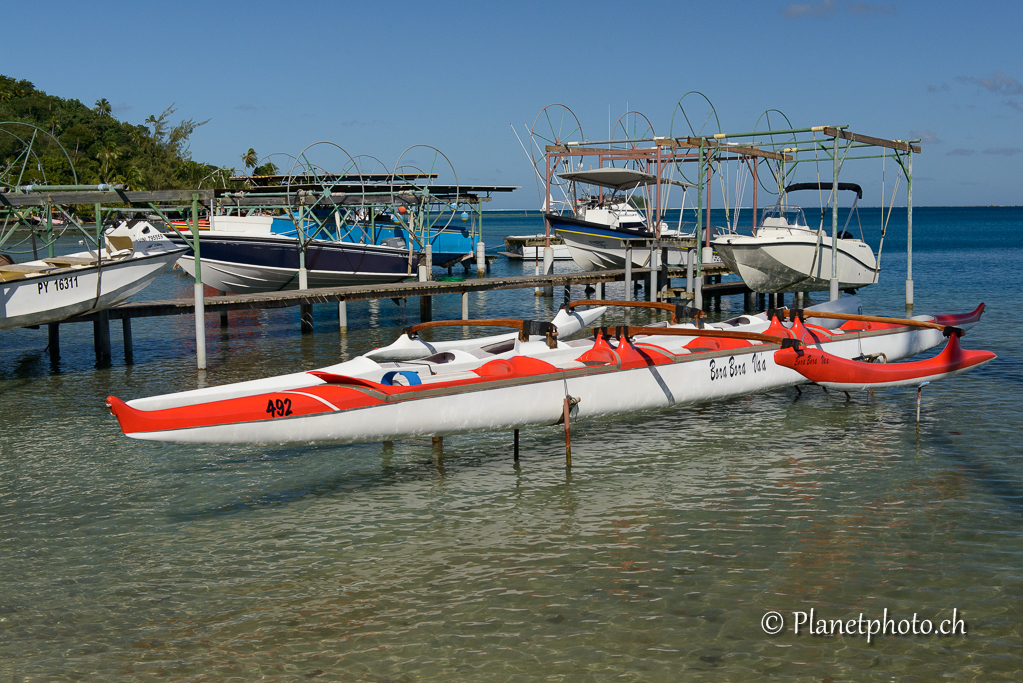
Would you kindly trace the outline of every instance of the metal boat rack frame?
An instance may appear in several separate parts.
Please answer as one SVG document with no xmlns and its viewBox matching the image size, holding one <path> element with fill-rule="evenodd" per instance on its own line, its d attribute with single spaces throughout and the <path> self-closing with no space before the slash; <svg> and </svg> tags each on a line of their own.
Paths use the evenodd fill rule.
<svg viewBox="0 0 1023 683">
<path fill-rule="evenodd" d="M 558 167 L 575 168 L 580 166 L 583 158 L 596 159 L 598 169 L 606 163 L 623 162 L 631 163 L 657 178 L 648 206 L 647 219 L 654 237 L 645 241 L 653 252 L 659 245 L 661 219 L 666 207 L 662 206 L 661 184 L 665 182 L 665 170 L 676 164 L 697 163 L 696 243 L 710 247 L 711 179 L 721 162 L 735 160 L 747 165 L 754 179 L 753 218 L 755 228 L 757 209 L 758 167 L 766 163 L 777 185 L 779 197 L 800 163 L 832 161 L 832 185 L 837 188 L 843 163 L 850 160 L 892 158 L 907 181 L 907 266 L 905 300 L 907 314 L 911 314 L 913 306 L 912 240 L 913 155 L 921 152 L 920 140 L 891 140 L 850 132 L 847 125 L 822 126 L 718 134 L 703 136 L 653 137 L 576 142 L 546 145 L 545 208 L 551 210 L 552 181 Z M 828 201 L 832 216 L 832 273 L 837 273 L 838 193 L 832 189 Z M 695 259 L 696 281 L 694 301 L 697 308 L 702 308 L 703 250 L 696 249 Z M 830 300 L 839 299 L 838 280 L 836 276 L 830 283 Z M 547 247 L 550 239 L 550 224 L 546 223 Z M 651 274 L 651 296 L 656 288 Z"/>
</svg>

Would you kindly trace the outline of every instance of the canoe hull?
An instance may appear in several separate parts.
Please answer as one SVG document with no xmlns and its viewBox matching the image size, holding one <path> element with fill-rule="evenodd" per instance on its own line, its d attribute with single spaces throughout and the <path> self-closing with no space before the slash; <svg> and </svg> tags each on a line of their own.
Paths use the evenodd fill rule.
<svg viewBox="0 0 1023 683">
<path fill-rule="evenodd" d="M 639 343 L 638 347 L 658 361 L 651 365 L 583 364 L 584 350 L 560 349 L 548 355 L 557 366 L 538 360 L 548 369 L 503 379 L 476 375 L 450 383 L 391 389 L 362 379 L 339 387 L 328 383 L 292 392 L 285 391 L 233 399 L 239 402 L 208 403 L 182 408 L 180 413 L 135 410 L 116 399 L 108 399 L 126 434 L 138 439 L 195 443 L 355 443 L 555 424 L 561 419 L 566 395 L 579 399 L 572 409 L 572 419 L 662 408 L 734 397 L 807 382 L 802 374 L 773 360 L 777 345 L 759 345 L 665 356 Z M 842 334 L 824 344 L 832 354 L 852 358 L 861 354 L 884 353 L 890 360 L 915 355 L 942 342 L 940 330 L 895 328 Z M 219 414 L 226 423 L 210 424 Z M 279 400 L 282 411 L 273 410 Z"/>
</svg>

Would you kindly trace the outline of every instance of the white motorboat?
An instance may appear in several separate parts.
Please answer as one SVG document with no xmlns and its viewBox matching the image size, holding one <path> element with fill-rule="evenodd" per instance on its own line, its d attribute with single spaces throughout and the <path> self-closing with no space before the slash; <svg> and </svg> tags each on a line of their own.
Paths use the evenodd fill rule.
<svg viewBox="0 0 1023 683">
<path fill-rule="evenodd" d="M 353 443 L 559 423 L 568 415 L 574 419 L 726 398 L 808 382 L 801 372 L 775 360 L 776 352 L 815 348 L 844 359 L 884 357 L 890 362 L 918 354 L 942 343 L 951 328 L 958 332 L 978 323 L 983 307 L 963 316 L 919 316 L 911 320 L 881 319 L 846 313 L 847 321 L 832 329 L 814 324 L 813 309 L 805 310 L 806 324 L 797 316 L 789 325 L 760 316 L 745 316 L 716 325 L 670 324 L 596 331 L 593 338 L 562 342 L 548 332 L 546 340 L 528 335 L 526 324 L 511 342 L 490 347 L 448 351 L 417 361 L 377 362 L 364 356 L 332 368 L 244 383 L 129 401 L 108 396 L 107 403 L 127 436 L 147 440 L 204 443 Z M 839 301 L 824 306 L 834 310 Z M 423 323 L 414 328 L 441 324 Z"/>
<path fill-rule="evenodd" d="M 104 232 L 104 246 L 98 251 L 92 250 L 0 266 L 0 329 L 40 325 L 102 310 L 119 303 L 145 288 L 167 269 L 185 250 L 177 247 L 147 221 L 133 219 Z"/>
<path fill-rule="evenodd" d="M 780 204 L 764 209 L 760 223 L 751 237 L 728 233 L 712 240 L 713 247 L 724 263 L 755 292 L 774 293 L 829 290 L 832 273 L 832 237 L 824 230 L 823 219 L 817 228 L 809 227 L 801 208 Z M 844 230 L 838 236 L 837 276 L 840 290 L 853 290 L 876 283 L 879 275 L 878 262 L 870 246 Z M 831 190 L 832 183 L 801 183 L 787 187 L 786 192 L 802 189 Z M 854 190 L 862 198 L 862 189 L 853 183 L 839 183 L 839 190 Z M 855 202 L 849 218 L 855 209 Z"/>
<path fill-rule="evenodd" d="M 586 271 L 624 268 L 628 250 L 626 242 L 632 245 L 632 264 L 637 267 L 647 267 L 650 260 L 650 249 L 642 247 L 655 237 L 646 215 L 620 194 L 633 189 L 658 183 L 656 175 L 630 169 L 599 168 L 585 171 L 561 172 L 559 176 L 574 183 L 581 183 L 611 189 L 610 195 L 594 195 L 577 199 L 570 215 L 547 213 L 545 217 L 557 235 L 563 239 L 574 261 Z M 659 226 L 661 238 L 694 238 L 693 232 L 683 232 L 681 225 L 672 229 L 663 220 Z M 668 263 L 673 266 L 684 265 L 687 249 L 668 249 Z M 663 180 L 659 182 L 689 187 L 687 183 Z M 660 253 L 655 258 L 655 267 L 660 267 Z"/>
<path fill-rule="evenodd" d="M 537 242 L 546 238 L 544 232 L 533 235 L 514 235 L 504 238 L 505 246 L 505 251 L 500 253 L 513 260 L 536 261 L 543 261 L 543 246 L 536 246 Z M 551 241 L 553 252 L 553 260 L 558 261 L 573 261 L 572 253 L 562 239 L 556 236 L 552 236 Z"/>
</svg>

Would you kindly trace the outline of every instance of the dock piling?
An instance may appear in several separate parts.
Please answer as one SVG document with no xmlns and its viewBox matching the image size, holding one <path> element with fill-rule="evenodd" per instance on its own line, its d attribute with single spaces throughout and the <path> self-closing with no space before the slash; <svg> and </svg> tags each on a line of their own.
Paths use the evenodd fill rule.
<svg viewBox="0 0 1023 683">
<path fill-rule="evenodd" d="M 469 295 L 468 291 L 462 291 L 461 296 L 461 302 L 462 320 L 469 320 Z"/>
<path fill-rule="evenodd" d="M 220 323 L 222 330 L 228 328 L 228 316 L 227 311 L 222 311 L 220 315 Z M 226 296 L 226 291 L 222 290 L 218 290 L 218 296 Z"/>
<path fill-rule="evenodd" d="M 107 363 L 111 358 L 111 352 L 109 322 L 109 311 L 105 309 L 100 311 L 97 318 L 94 322 L 94 342 L 97 360 L 102 363 Z"/>
<path fill-rule="evenodd" d="M 48 323 L 48 349 L 51 360 L 55 361 L 59 359 L 60 355 L 59 332 L 59 323 Z"/>
<path fill-rule="evenodd" d="M 544 275 L 552 275 L 554 270 L 553 248 L 549 245 L 544 247 L 543 256 L 543 269 Z M 545 286 L 543 289 L 543 295 L 546 297 L 553 297 L 553 286 Z"/>
<path fill-rule="evenodd" d="M 345 300 L 342 299 L 338 301 L 339 329 L 339 331 L 343 334 L 347 333 L 347 329 L 348 325 L 347 320 L 347 309 Z"/>
<path fill-rule="evenodd" d="M 301 330 L 302 334 L 309 334 L 313 332 L 313 308 L 312 304 L 300 304 L 300 316 Z"/>
<path fill-rule="evenodd" d="M 519 462 L 519 429 L 513 429 L 513 458 L 515 462 Z"/>
<path fill-rule="evenodd" d="M 625 301 L 631 301 L 633 296 L 632 283 L 633 283 L 632 272 L 632 247 L 630 243 L 626 241 L 625 272 Z"/>
<path fill-rule="evenodd" d="M 133 346 L 131 322 L 131 317 L 124 317 L 122 320 L 122 326 L 124 353 L 126 364 L 133 364 Z"/>
</svg>

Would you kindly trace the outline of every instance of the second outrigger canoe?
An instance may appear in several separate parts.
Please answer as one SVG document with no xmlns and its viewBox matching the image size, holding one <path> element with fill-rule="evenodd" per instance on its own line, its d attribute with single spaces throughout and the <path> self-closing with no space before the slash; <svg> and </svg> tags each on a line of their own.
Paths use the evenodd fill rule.
<svg viewBox="0 0 1023 683">
<path fill-rule="evenodd" d="M 396 366 L 370 378 L 315 370 L 300 384 L 263 392 L 232 390 L 230 385 L 213 394 L 205 390 L 127 402 L 110 396 L 107 403 L 127 436 L 145 440 L 230 444 L 353 443 L 555 424 L 564 420 L 565 410 L 574 419 L 720 399 L 805 383 L 809 378 L 775 359 L 784 346 L 819 350 L 841 359 L 884 357 L 895 362 L 940 345 L 948 328 L 966 329 L 979 320 L 980 309 L 966 315 L 893 320 L 854 315 L 835 330 L 803 322 L 798 314 L 792 323 L 745 316 L 725 329 L 700 328 L 699 323 L 594 330 L 594 338 L 560 342 L 548 324 L 545 341 L 526 334 L 529 325 L 523 324 L 511 350 L 489 355 L 486 350 L 438 354 L 426 368 Z M 806 311 L 811 320 L 824 313 Z"/>
</svg>

